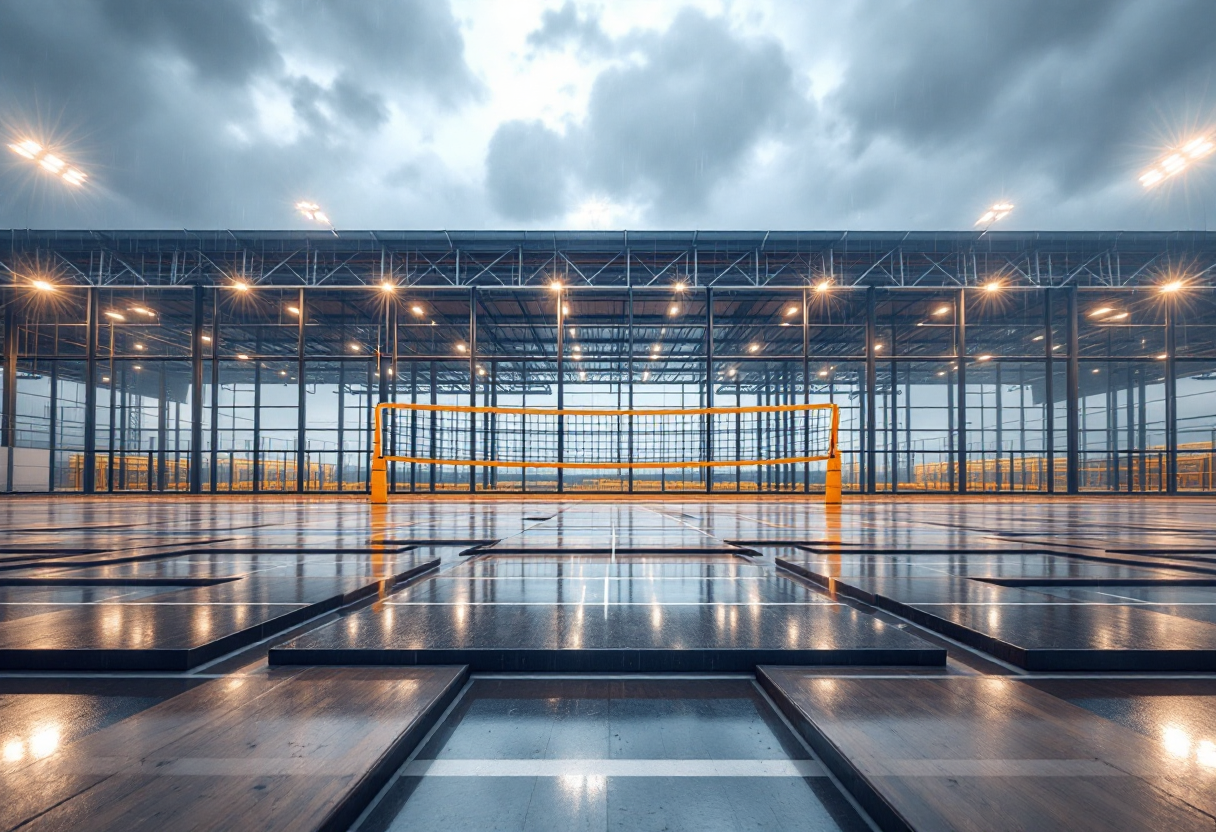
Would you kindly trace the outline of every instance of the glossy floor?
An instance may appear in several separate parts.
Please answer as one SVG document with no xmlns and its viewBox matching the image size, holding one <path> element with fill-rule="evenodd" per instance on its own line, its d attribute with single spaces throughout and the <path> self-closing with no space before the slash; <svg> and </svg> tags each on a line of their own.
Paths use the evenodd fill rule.
<svg viewBox="0 0 1216 832">
<path fill-rule="evenodd" d="M 359 829 L 866 829 L 1127 828 L 1210 828 L 1216 765 L 1216 501 L 1148 499 L 887 499 L 850 502 L 834 513 L 803 499 L 570 502 L 442 497 L 369 508 L 361 499 L 103 499 L 21 497 L 0 501 L 0 792 L 22 796 L 0 813 L 0 828 L 174 828 L 185 817 L 198 829 L 343 829 L 363 811 Z"/>
</svg>

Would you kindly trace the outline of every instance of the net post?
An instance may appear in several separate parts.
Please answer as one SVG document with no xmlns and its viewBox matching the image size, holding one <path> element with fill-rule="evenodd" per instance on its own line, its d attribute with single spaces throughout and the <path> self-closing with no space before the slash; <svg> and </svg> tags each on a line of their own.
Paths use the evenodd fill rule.
<svg viewBox="0 0 1216 832">
<path fill-rule="evenodd" d="M 832 404 L 832 408 L 829 456 L 827 463 L 825 502 L 825 506 L 839 506 L 842 502 L 842 468 L 838 445 L 839 415 L 839 405 Z"/>
<path fill-rule="evenodd" d="M 370 474 L 370 504 L 375 505 L 383 505 L 388 503 L 387 463 L 384 458 L 382 444 L 382 416 L 384 405 L 379 403 L 375 408 L 374 415 L 373 446 Z"/>
</svg>

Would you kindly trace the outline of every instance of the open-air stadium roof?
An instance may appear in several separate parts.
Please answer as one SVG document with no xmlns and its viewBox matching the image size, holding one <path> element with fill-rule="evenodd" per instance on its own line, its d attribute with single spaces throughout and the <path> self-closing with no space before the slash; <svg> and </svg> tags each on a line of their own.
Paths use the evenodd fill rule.
<svg viewBox="0 0 1216 832">
<path fill-rule="evenodd" d="M 997 276 L 1015 286 L 1134 286 L 1157 281 L 1165 274 L 1181 274 L 1197 284 L 1211 285 L 1216 261 L 1216 232 L 798 231 L 268 231 L 245 230 L 75 231 L 9 230 L 0 242 L 0 275 L 15 276 L 46 269 L 73 283 L 147 285 L 210 284 L 239 274 L 260 285 L 360 285 L 388 279 L 417 286 L 542 286 L 558 275 L 569 286 L 647 286 L 680 280 L 696 286 L 800 285 L 826 278 L 842 286 L 968 286 Z"/>
</svg>

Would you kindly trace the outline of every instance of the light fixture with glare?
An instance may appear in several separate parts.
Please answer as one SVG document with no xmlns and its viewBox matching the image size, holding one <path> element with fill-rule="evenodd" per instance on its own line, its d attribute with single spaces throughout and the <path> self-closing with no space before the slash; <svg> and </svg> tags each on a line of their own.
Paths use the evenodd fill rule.
<svg viewBox="0 0 1216 832">
<path fill-rule="evenodd" d="M 230 287 L 239 292 L 244 293 L 248 292 L 250 289 L 250 285 L 246 282 L 242 280 L 235 280 Z"/>
<path fill-rule="evenodd" d="M 361 349 L 361 345 L 357 343 L 351 343 L 349 346 L 350 350 L 354 352 L 359 352 Z"/>
<path fill-rule="evenodd" d="M 1104 306 L 1091 311 L 1088 316 L 1092 318 L 1105 315 L 1113 311 L 1112 307 Z"/>
<path fill-rule="evenodd" d="M 424 316 L 424 309 L 421 305 L 415 304 L 411 308 L 412 313 L 416 316 Z"/>
<path fill-rule="evenodd" d="M 125 317 L 120 313 L 112 310 L 108 310 L 103 313 L 107 317 L 117 321 L 124 321 Z"/>
<path fill-rule="evenodd" d="M 332 223 L 326 214 L 322 211 L 317 203 L 308 201 L 298 201 L 295 206 L 296 208 L 306 219 L 323 224 L 332 228 Z"/>
<path fill-rule="evenodd" d="M 1194 163 L 1211 154 L 1216 148 L 1216 139 L 1211 136 L 1201 136 L 1192 139 L 1185 144 L 1170 151 L 1138 178 L 1140 182 L 1145 188 L 1150 188 L 1184 171 Z"/>
<path fill-rule="evenodd" d="M 832 285 L 830 280 L 825 279 L 816 284 L 815 289 L 817 293 L 825 293 L 830 291 Z"/>
<path fill-rule="evenodd" d="M 563 287 L 562 281 L 554 279 L 549 284 L 549 288 L 551 291 L 560 292 Z"/>
<path fill-rule="evenodd" d="M 51 282 L 41 279 L 36 279 L 30 282 L 32 286 L 42 292 L 51 292 L 56 291 L 57 287 Z"/>
<path fill-rule="evenodd" d="M 792 305 L 785 310 L 785 316 L 788 317 L 792 316 L 798 313 L 799 307 Z"/>
<path fill-rule="evenodd" d="M 1004 201 L 993 204 L 975 223 L 976 226 L 982 225 L 986 227 L 1007 217 L 1015 207 L 1012 203 Z"/>
<path fill-rule="evenodd" d="M 1159 291 L 1165 294 L 1171 294 L 1180 291 L 1185 285 L 1182 280 L 1172 279 L 1159 285 Z"/>
<path fill-rule="evenodd" d="M 760 349 L 760 345 L 756 343 L 749 344 L 748 351 L 751 353 L 757 353 Z"/>
<path fill-rule="evenodd" d="M 13 152 L 34 163 L 54 175 L 59 176 L 67 183 L 74 186 L 81 186 L 88 177 L 84 172 L 70 165 L 63 159 L 32 139 L 26 139 L 7 145 Z"/>
<path fill-rule="evenodd" d="M 998 280 L 992 280 L 985 284 L 984 285 L 984 289 L 987 293 L 992 294 L 999 292 L 1002 288 L 1002 283 Z"/>
<path fill-rule="evenodd" d="M 467 351 L 467 347 L 462 343 L 457 343 L 455 346 L 457 351 L 461 353 L 465 353 Z"/>
<path fill-rule="evenodd" d="M 686 289 L 686 284 L 682 281 L 676 281 L 673 285 L 674 291 L 678 292 L 682 292 Z"/>
<path fill-rule="evenodd" d="M 385 281 L 380 284 L 381 289 L 385 294 L 390 294 L 396 291 L 397 285 L 390 281 Z"/>
<path fill-rule="evenodd" d="M 238 360 L 246 361 L 250 360 L 250 355 L 243 353 L 239 353 L 237 356 Z"/>
<path fill-rule="evenodd" d="M 676 316 L 680 313 L 680 308 L 678 304 L 671 304 L 668 311 L 669 316 Z"/>
<path fill-rule="evenodd" d="M 993 356 L 988 354 L 983 354 L 978 356 L 977 357 L 977 361 L 984 362 L 990 361 Z"/>
<path fill-rule="evenodd" d="M 943 305 L 938 307 L 933 311 L 932 315 L 939 317 L 948 314 L 952 311 L 952 307 L 949 305 Z"/>
<path fill-rule="evenodd" d="M 296 315 L 300 315 L 300 309 L 295 306 L 288 306 L 287 311 L 291 314 Z"/>
</svg>

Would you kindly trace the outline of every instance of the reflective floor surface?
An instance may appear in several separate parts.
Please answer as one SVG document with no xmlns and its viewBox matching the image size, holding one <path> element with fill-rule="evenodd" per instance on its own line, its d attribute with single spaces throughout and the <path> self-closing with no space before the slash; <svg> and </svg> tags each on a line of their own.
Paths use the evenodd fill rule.
<svg viewBox="0 0 1216 832">
<path fill-rule="evenodd" d="M 442 498 L 397 501 L 375 510 L 358 499 L 17 498 L 0 501 L 0 789 L 18 797 L 0 809 L 0 829 L 646 829 L 1213 829 L 1216 781 L 1216 501 L 1204 499 L 884 499 L 849 502 L 837 512 L 797 498 L 620 502 Z"/>
</svg>

